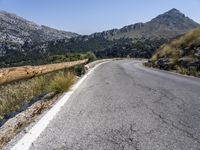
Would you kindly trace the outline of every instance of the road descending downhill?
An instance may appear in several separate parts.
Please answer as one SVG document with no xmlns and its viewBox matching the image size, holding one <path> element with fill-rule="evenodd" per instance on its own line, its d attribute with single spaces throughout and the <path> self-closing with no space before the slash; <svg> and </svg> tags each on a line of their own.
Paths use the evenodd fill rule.
<svg viewBox="0 0 200 150">
<path fill-rule="evenodd" d="M 119 60 L 105 63 L 96 68 L 77 89 L 39 137 L 31 146 L 30 150 L 200 150 L 200 79 L 191 77 L 184 76 L 157 70 L 143 67 L 141 61 L 131 60 Z"/>
</svg>

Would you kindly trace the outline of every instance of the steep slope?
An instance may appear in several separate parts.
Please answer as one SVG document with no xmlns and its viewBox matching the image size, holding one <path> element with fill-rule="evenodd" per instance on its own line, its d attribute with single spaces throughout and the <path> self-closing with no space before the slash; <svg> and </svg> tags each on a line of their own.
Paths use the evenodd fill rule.
<svg viewBox="0 0 200 150">
<path fill-rule="evenodd" d="M 61 39 L 66 38 L 71 38 L 77 36 L 77 35 L 78 34 L 69 32 L 61 31 L 44 26 L 41 26 L 29 21 L 15 15 L 16 14 L 11 14 L 7 12 L 3 11 L 0 11 L 0 42 L 12 42 L 22 44 L 24 44 L 26 41 L 35 43 L 35 42 L 39 43 L 48 41 Z"/>
<path fill-rule="evenodd" d="M 30 64 L 39 64 L 48 63 L 48 58 L 53 55 L 64 55 L 67 53 L 94 51 L 98 58 L 117 57 L 135 57 L 150 58 L 156 49 L 166 42 L 179 36 L 199 26 L 199 24 L 190 19 L 176 9 L 173 9 L 157 17 L 146 23 L 139 23 L 127 26 L 120 29 L 115 29 L 98 33 L 96 33 L 86 36 L 77 36 L 77 34 L 60 31 L 46 27 L 37 25 L 15 15 L 4 12 L 0 13 L 1 22 L 0 27 L 0 67 L 6 67 Z"/>
<path fill-rule="evenodd" d="M 51 28 L 45 26 L 41 26 L 29 21 L 22 18 L 14 14 L 9 13 L 4 11 L 0 11 L 0 66 L 4 67 L 9 66 L 23 65 L 30 64 L 39 64 L 44 63 L 48 54 L 46 47 L 47 44 L 48 46 L 48 42 L 57 40 L 61 39 L 65 39 L 67 40 L 73 37 L 75 37 L 79 35 L 75 33 L 62 31 Z"/>
<path fill-rule="evenodd" d="M 169 43 L 162 46 L 161 47 L 153 56 L 148 65 L 162 69 L 169 70 L 175 70 L 178 72 L 182 73 L 196 76 L 200 76 L 200 28 L 199 28 L 185 34 Z"/>
<path fill-rule="evenodd" d="M 133 39 L 137 38 L 156 39 L 164 38 L 166 39 L 173 38 L 190 30 L 198 27 L 200 25 L 188 17 L 187 17 L 177 9 L 171 9 L 171 10 L 165 13 L 158 16 L 150 21 L 146 23 L 137 23 L 132 25 L 126 26 L 120 29 L 115 29 L 93 34 L 92 37 L 99 36 L 106 37 L 104 38 L 111 39 L 129 38 Z"/>
</svg>

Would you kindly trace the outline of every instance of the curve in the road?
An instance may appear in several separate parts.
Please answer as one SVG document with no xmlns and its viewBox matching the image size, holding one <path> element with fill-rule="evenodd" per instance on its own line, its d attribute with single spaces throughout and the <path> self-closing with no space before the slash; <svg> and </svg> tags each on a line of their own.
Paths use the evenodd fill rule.
<svg viewBox="0 0 200 150">
<path fill-rule="evenodd" d="M 145 150 L 149 149 L 158 150 L 187 150 L 191 149 L 196 150 L 200 149 L 200 80 L 197 78 L 186 77 L 157 70 L 146 68 L 140 65 L 141 61 L 127 60 L 115 61 L 104 64 L 95 69 L 76 90 L 71 96 L 67 102 L 53 119 L 47 127 L 31 146 L 31 150 L 61 149 L 84 150 L 111 150 L 115 149 L 120 150 L 138 150 L 140 149 Z"/>
</svg>

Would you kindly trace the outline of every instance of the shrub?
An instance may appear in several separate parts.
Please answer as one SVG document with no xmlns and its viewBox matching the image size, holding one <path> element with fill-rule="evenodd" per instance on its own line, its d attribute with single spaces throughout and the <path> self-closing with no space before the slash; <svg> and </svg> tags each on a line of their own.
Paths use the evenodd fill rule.
<svg viewBox="0 0 200 150">
<path fill-rule="evenodd" d="M 44 76 L 39 76 L 41 77 L 36 77 L 38 78 L 33 79 L 31 85 L 32 83 L 33 89 L 32 88 L 33 91 L 33 95 L 38 95 L 42 93 L 47 92 L 47 82 L 48 84 L 46 77 Z"/>
<path fill-rule="evenodd" d="M 27 102 L 33 98 L 32 84 L 29 83 L 31 82 L 28 82 L 24 83 L 20 83 L 20 85 L 14 85 L 6 87 L 2 90 L 1 88 L 1 95 L 2 99 L 0 101 L 0 118 L 2 119 L 3 117 L 11 112 L 15 112 L 15 111 L 19 110 L 20 107 L 26 102 Z"/>
<path fill-rule="evenodd" d="M 85 57 L 88 59 L 88 62 L 91 62 L 96 60 L 97 59 L 94 53 L 92 52 L 87 52 Z"/>
<path fill-rule="evenodd" d="M 71 85 L 75 82 L 75 78 L 74 74 L 70 73 L 69 73 L 66 75 L 63 74 L 65 73 L 60 73 L 56 75 L 55 78 L 51 81 L 49 85 L 48 90 L 52 92 L 52 91 L 61 93 L 62 92 L 68 91 Z"/>
<path fill-rule="evenodd" d="M 85 73 L 85 71 L 83 65 L 78 65 L 80 66 L 76 66 L 72 69 L 74 70 L 72 71 L 75 75 L 80 76 Z"/>
</svg>

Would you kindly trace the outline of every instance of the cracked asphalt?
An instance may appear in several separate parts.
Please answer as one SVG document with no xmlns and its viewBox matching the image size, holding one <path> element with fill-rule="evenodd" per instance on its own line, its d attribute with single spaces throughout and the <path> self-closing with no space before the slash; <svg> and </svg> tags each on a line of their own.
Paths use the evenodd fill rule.
<svg viewBox="0 0 200 150">
<path fill-rule="evenodd" d="M 50 123 L 46 129 L 32 145 L 31 150 L 200 150 L 200 79 L 197 78 L 187 77 L 153 69 L 142 67 L 142 62 L 133 60 L 122 60 L 105 63 L 99 66 L 83 83 L 74 93 L 66 104 L 62 108 L 62 109 Z"/>
</svg>

